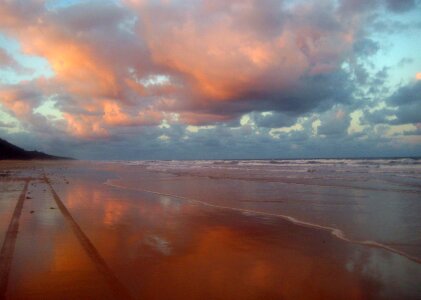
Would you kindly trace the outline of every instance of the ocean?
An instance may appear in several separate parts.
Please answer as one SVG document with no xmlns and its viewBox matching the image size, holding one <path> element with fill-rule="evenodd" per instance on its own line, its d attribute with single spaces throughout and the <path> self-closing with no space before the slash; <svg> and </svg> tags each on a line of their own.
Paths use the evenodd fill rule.
<svg viewBox="0 0 421 300">
<path fill-rule="evenodd" d="M 352 242 L 382 247 L 421 262 L 421 158 L 401 158 L 381 159 L 308 159 L 286 160 L 203 160 L 181 161 L 120 161 L 112 163 L 125 165 L 133 171 L 141 169 L 148 172 L 140 178 L 131 175 L 123 178 L 110 180 L 108 184 L 134 189 L 151 191 L 197 201 L 209 205 L 226 207 L 264 216 L 278 216 L 299 224 L 329 231 L 339 238 Z"/>
<path fill-rule="evenodd" d="M 149 161 L 14 161 L 0 162 L 0 238 L 3 242 L 0 269 L 2 275 L 0 293 L 10 299 L 56 299 L 64 296 L 70 299 L 375 299 L 421 299 L 421 159 L 398 158 L 391 159 L 231 160 Z"/>
</svg>

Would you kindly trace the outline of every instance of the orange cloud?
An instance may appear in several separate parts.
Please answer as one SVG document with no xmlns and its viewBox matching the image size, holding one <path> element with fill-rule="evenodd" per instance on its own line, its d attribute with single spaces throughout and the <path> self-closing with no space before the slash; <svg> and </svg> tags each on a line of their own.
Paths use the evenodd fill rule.
<svg viewBox="0 0 421 300">
<path fill-rule="evenodd" d="M 303 56 L 296 52 L 294 41 L 290 36 L 275 37 L 271 40 L 259 39 L 256 35 L 245 32 L 240 28 L 232 28 L 230 19 L 223 20 L 219 23 L 203 28 L 199 25 L 200 20 L 179 20 L 171 26 L 165 25 L 165 29 L 147 23 L 155 23 L 153 15 L 145 17 L 145 24 L 138 25 L 147 28 L 147 41 L 155 61 L 187 76 L 193 85 L 193 90 L 199 99 L 229 100 L 239 96 L 251 88 L 262 90 L 276 86 L 280 87 L 288 85 L 295 81 L 308 67 L 307 62 Z M 277 76 L 268 76 L 263 82 L 261 78 L 269 74 Z M 279 40 L 285 40 L 281 46 Z"/>
<path fill-rule="evenodd" d="M 75 115 L 67 113 L 63 113 L 64 118 L 67 122 L 67 130 L 69 134 L 78 137 L 90 139 L 99 137 L 102 138 L 108 137 L 109 135 L 108 131 L 103 127 L 100 121 L 97 117 L 93 116 L 83 115 Z"/>
<path fill-rule="evenodd" d="M 163 118 L 163 113 L 156 111 L 150 109 L 141 111 L 136 115 L 132 116 L 127 113 L 123 112 L 121 107 L 118 103 L 114 102 L 107 101 L 103 103 L 104 114 L 103 115 L 103 119 L 107 124 L 112 125 L 128 126 L 147 125 L 156 125 L 160 124 Z"/>
<path fill-rule="evenodd" d="M 345 53 L 349 52 L 352 47 L 354 30 L 352 26 L 344 31 L 335 31 L 318 28 L 304 21 L 308 15 L 312 15 L 317 8 L 313 5 L 300 6 L 295 13 L 302 15 L 303 21 L 298 24 L 285 24 L 283 30 L 271 28 L 276 19 L 281 18 L 282 12 L 266 24 L 264 18 L 272 17 L 268 12 L 259 11 L 259 2 L 251 0 L 247 1 L 234 1 L 229 4 L 219 2 L 210 5 L 208 1 L 193 4 L 188 14 L 180 12 L 174 3 L 157 7 L 144 2 L 130 2 L 141 16 L 137 33 L 145 36 L 154 62 L 183 74 L 188 85 L 197 101 L 230 101 L 241 98 L 248 94 L 253 94 L 282 89 L 293 85 L 305 74 L 316 74 L 332 72 L 339 67 Z M 156 24 L 157 17 L 165 21 Z M 273 34 L 266 33 L 275 30 Z M 203 17 L 206 12 L 209 16 Z"/>
<path fill-rule="evenodd" d="M 41 24 L 40 26 L 29 27 L 21 32 L 20 39 L 24 52 L 33 55 L 41 56 L 47 59 L 56 75 L 55 79 L 66 87 L 67 91 L 74 94 L 87 97 L 99 97 L 103 96 L 116 97 L 118 92 L 118 85 L 116 81 L 116 75 L 111 67 L 106 64 L 101 58 L 96 55 L 96 49 L 91 47 L 86 42 L 78 40 L 73 36 L 67 35 L 62 32 L 52 24 L 48 25 Z"/>
<path fill-rule="evenodd" d="M 37 89 L 42 87 L 42 81 L 37 82 L 22 82 L 19 86 L 13 85 L 5 85 L 1 87 L 0 92 L 0 103 L 12 113 L 17 117 L 21 119 L 27 119 L 31 114 L 33 109 L 38 106 L 41 101 L 42 93 Z"/>
<path fill-rule="evenodd" d="M 418 72 L 415 77 L 416 77 L 416 80 L 421 80 L 421 72 Z"/>
<path fill-rule="evenodd" d="M 46 10 L 42 1 L 29 1 L 31 5 L 27 6 L 14 2 L 0 3 L 0 25 L 7 29 L 7 33 L 18 39 L 25 53 L 46 58 L 55 74 L 48 84 L 54 87 L 44 98 L 54 95 L 67 123 L 68 132 L 78 137 L 108 136 L 114 127 L 156 125 L 161 123 L 166 113 L 179 113 L 181 122 L 194 125 L 227 121 L 254 107 L 259 107 L 262 98 L 269 98 L 274 94 L 272 101 L 288 101 L 288 97 L 278 100 L 285 90 L 298 85 L 304 77 L 333 72 L 340 67 L 344 57 L 352 48 L 357 25 L 352 24 L 341 30 L 314 25 L 309 17 L 320 13 L 317 5 L 299 5 L 287 13 L 297 15 L 296 21 L 292 22 L 280 7 L 274 7 L 270 1 L 262 3 L 256 0 L 238 1 L 191 1 L 188 8 L 171 1 L 156 5 L 148 1 L 123 1 L 122 5 L 105 5 L 99 1 L 93 4 L 83 3 L 56 10 Z M 12 111 L 30 113 L 32 107 L 4 100 Z M 164 76 L 169 80 L 150 85 L 145 78 Z M 227 112 L 222 109 L 221 103 L 236 106 Z M 332 21 L 340 21 L 331 7 L 332 11 Z M 135 27 L 126 29 L 130 21 Z"/>
</svg>

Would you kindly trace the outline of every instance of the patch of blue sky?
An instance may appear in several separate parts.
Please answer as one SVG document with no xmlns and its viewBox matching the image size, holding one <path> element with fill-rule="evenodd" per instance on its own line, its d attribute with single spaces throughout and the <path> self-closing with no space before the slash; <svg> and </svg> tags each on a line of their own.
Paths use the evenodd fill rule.
<svg viewBox="0 0 421 300">
<path fill-rule="evenodd" d="M 47 2 L 46 0 L 45 6 L 47 10 L 57 10 L 69 7 L 85 2 L 87 2 L 87 0 L 48 0 Z M 106 2 L 115 3 L 117 4 L 121 1 L 117 0 L 96 0 L 99 2 Z"/>
<path fill-rule="evenodd" d="M 169 76 L 165 75 L 158 74 L 156 75 L 151 75 L 147 77 L 140 80 L 141 83 L 145 86 L 164 85 L 169 83 L 170 81 L 170 80 Z"/>
<path fill-rule="evenodd" d="M 4 125 L 0 127 L 0 129 L 4 131 L 9 134 L 24 131 L 18 119 L 17 119 L 3 109 L 1 105 L 0 106 L 0 125 Z M 4 126 L 5 123 L 8 126 Z"/>
<path fill-rule="evenodd" d="M 7 84 L 14 84 L 19 82 L 23 80 L 31 80 L 40 77 L 44 77 L 49 78 L 54 76 L 54 73 L 50 66 L 48 62 L 45 58 L 26 54 L 22 52 L 20 45 L 16 40 L 9 38 L 3 34 L 0 33 L 0 48 L 3 48 L 20 66 L 13 70 L 12 68 L 4 68 L 0 70 L 0 83 Z"/>
<path fill-rule="evenodd" d="M 81 0 L 48 0 L 50 1 L 46 1 L 45 6 L 48 10 L 54 10 L 64 8 L 81 3 L 82 2 L 84 2 Z"/>
<path fill-rule="evenodd" d="M 392 33 L 388 32 L 377 32 L 373 33 L 372 38 L 379 43 L 381 49 L 369 60 L 374 66 L 374 71 L 378 71 L 385 67 L 389 67 L 389 87 L 396 87 L 407 83 L 415 79 L 415 74 L 421 71 L 421 25 L 419 17 L 419 11 L 415 11 L 399 15 L 393 15 L 389 14 L 385 15 L 384 20 L 393 26 L 393 24 L 399 24 L 403 25 L 401 30 L 396 30 Z M 401 63 L 405 59 L 410 63 Z"/>
<path fill-rule="evenodd" d="M 60 119 L 64 119 L 64 118 L 61 111 L 56 107 L 56 103 L 57 102 L 52 99 L 48 99 L 35 109 L 34 108 L 34 113 L 38 113 L 46 117 L 46 118 L 59 120 Z"/>
</svg>

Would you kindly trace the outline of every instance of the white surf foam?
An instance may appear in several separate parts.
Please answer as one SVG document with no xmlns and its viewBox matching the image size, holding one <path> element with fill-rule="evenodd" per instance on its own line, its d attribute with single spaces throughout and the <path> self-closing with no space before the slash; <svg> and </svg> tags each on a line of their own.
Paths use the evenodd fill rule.
<svg viewBox="0 0 421 300">
<path fill-rule="evenodd" d="M 235 211 L 249 214 L 267 216 L 281 218 L 299 226 L 307 227 L 330 232 L 332 235 L 341 240 L 355 244 L 383 249 L 390 252 L 397 254 L 415 262 L 421 264 L 421 259 L 406 253 L 400 250 L 376 241 L 368 240 L 359 240 L 348 238 L 343 231 L 337 228 L 317 224 L 305 221 L 303 221 L 291 216 L 253 210 L 220 205 L 218 205 L 203 201 L 178 195 L 165 193 L 144 189 L 136 188 L 132 188 L 117 184 L 114 180 L 107 180 L 104 184 L 112 187 L 149 193 L 159 195 L 171 197 L 195 203 L 214 208 Z"/>
</svg>

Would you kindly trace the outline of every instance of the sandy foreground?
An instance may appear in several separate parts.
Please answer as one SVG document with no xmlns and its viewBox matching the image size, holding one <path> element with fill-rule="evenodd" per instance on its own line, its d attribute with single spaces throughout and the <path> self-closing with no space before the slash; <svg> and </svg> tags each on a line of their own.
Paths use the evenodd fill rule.
<svg viewBox="0 0 421 300">
<path fill-rule="evenodd" d="M 312 299 L 421 299 L 421 264 L 404 256 L 373 246 L 353 244 L 337 238 L 327 231 L 298 225 L 278 217 L 204 205 L 194 201 L 147 191 L 123 189 L 103 183 L 120 177 L 127 172 L 126 168 L 117 165 L 83 162 L 11 162 L 0 162 L 0 240 L 2 244 L 0 256 L 0 299 Z M 167 184 L 157 176 L 157 185 Z M 206 193 L 206 185 L 200 188 Z"/>
</svg>

